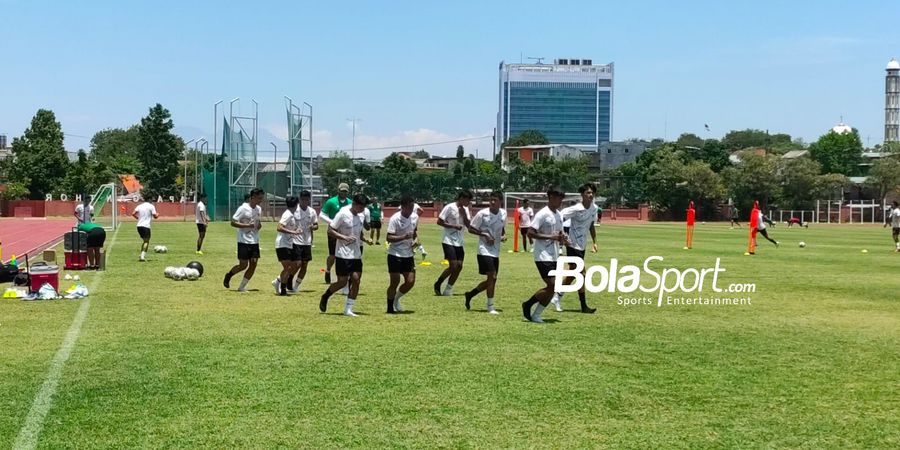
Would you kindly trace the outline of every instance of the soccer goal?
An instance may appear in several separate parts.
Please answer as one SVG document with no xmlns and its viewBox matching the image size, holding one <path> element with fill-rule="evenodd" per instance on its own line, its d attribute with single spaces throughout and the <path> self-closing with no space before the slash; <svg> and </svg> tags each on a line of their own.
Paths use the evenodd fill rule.
<svg viewBox="0 0 900 450">
<path fill-rule="evenodd" d="M 91 199 L 90 205 L 94 211 L 93 222 L 103 226 L 104 229 L 113 230 L 118 227 L 119 215 L 119 207 L 115 183 L 109 183 L 101 186 Z"/>
</svg>

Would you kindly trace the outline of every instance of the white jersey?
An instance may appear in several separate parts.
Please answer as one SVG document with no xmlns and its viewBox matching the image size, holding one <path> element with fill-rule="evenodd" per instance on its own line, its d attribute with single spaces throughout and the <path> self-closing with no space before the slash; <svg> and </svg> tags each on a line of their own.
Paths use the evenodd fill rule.
<svg viewBox="0 0 900 450">
<path fill-rule="evenodd" d="M 758 220 L 757 229 L 760 230 L 764 230 L 768 227 L 764 220 L 764 215 L 761 210 L 758 213 Z"/>
<path fill-rule="evenodd" d="M 299 228 L 297 224 L 294 211 L 289 210 L 285 210 L 280 218 L 279 223 L 283 229 L 294 231 L 298 230 Z M 278 231 L 276 237 L 276 248 L 286 248 L 288 249 L 293 248 L 294 235 L 292 234 L 285 233 Z"/>
<path fill-rule="evenodd" d="M 523 207 L 518 208 L 519 220 L 519 227 L 523 229 L 529 228 L 533 219 L 535 214 L 534 210 L 530 207 L 527 208 Z"/>
<path fill-rule="evenodd" d="M 387 233 L 402 236 L 410 234 L 415 231 L 418 224 L 419 216 L 413 212 L 408 218 L 403 216 L 401 212 L 399 211 L 390 218 L 387 229 Z M 414 252 L 412 247 L 413 239 L 404 239 L 406 240 L 395 242 L 390 242 L 387 254 L 404 258 L 409 258 L 414 256 Z"/>
<path fill-rule="evenodd" d="M 94 214 L 94 205 L 88 205 L 88 209 L 89 213 L 86 215 L 84 214 L 85 208 L 83 203 L 79 203 L 75 208 L 75 213 L 77 216 L 77 223 L 88 223 L 92 222 L 92 218 Z"/>
<path fill-rule="evenodd" d="M 559 211 L 551 211 L 549 207 L 543 207 L 536 215 L 530 227 L 540 234 L 547 235 L 558 235 L 563 229 L 563 220 Z M 534 239 L 534 261 L 545 262 L 555 262 L 559 254 L 559 242 L 555 240 Z"/>
<path fill-rule="evenodd" d="M 303 231 L 302 234 L 293 236 L 293 244 L 307 246 L 312 245 L 312 232 L 311 228 L 318 223 L 318 216 L 315 210 L 310 206 L 304 211 L 302 208 L 298 207 L 294 213 L 295 220 L 299 229 Z"/>
<path fill-rule="evenodd" d="M 891 227 L 894 228 L 900 228 L 900 207 L 893 209 L 890 214 L 891 222 Z"/>
<path fill-rule="evenodd" d="M 596 204 L 592 204 L 587 208 L 580 202 L 575 205 L 566 208 L 561 211 L 561 215 L 564 220 L 570 221 L 569 238 L 571 247 L 582 251 L 586 250 L 586 243 L 590 230 L 597 218 L 598 210 Z"/>
<path fill-rule="evenodd" d="M 474 215 L 471 221 L 471 227 L 480 232 L 489 234 L 493 240 L 493 244 L 489 244 L 484 236 L 479 236 L 478 255 L 489 256 L 499 258 L 501 239 L 503 235 L 507 220 L 507 213 L 505 209 L 500 208 L 496 214 L 492 213 L 489 208 L 484 208 Z"/>
<path fill-rule="evenodd" d="M 336 232 L 342 235 L 355 238 L 353 242 L 347 242 L 340 239 L 336 240 L 335 257 L 343 259 L 361 259 L 362 255 L 361 248 L 361 235 L 366 214 L 365 211 L 355 215 L 351 210 L 352 206 L 349 205 L 342 208 L 335 216 L 330 225 Z"/>
<path fill-rule="evenodd" d="M 451 228 L 444 227 L 443 243 L 457 247 L 462 247 L 464 244 L 463 236 L 465 232 L 465 225 L 463 217 L 468 218 L 468 209 L 464 207 L 461 209 L 455 201 L 445 206 L 439 215 L 439 219 L 443 220 L 446 225 L 458 225 L 463 226 L 463 230 L 458 230 Z"/>
<path fill-rule="evenodd" d="M 134 211 L 138 216 L 137 228 L 138 227 L 150 228 L 153 217 L 157 212 L 154 205 L 148 202 L 144 202 L 136 207 Z"/>
<path fill-rule="evenodd" d="M 253 224 L 257 226 L 246 228 L 237 228 L 237 239 L 238 243 L 249 244 L 259 244 L 259 234 L 258 225 L 260 224 L 261 208 L 258 204 L 254 209 L 247 203 L 243 203 L 236 211 L 231 220 L 243 224 Z"/>
<path fill-rule="evenodd" d="M 206 206 L 202 201 L 198 201 L 198 202 L 195 208 L 195 223 L 200 224 L 206 224 L 206 214 L 207 210 Z"/>
</svg>

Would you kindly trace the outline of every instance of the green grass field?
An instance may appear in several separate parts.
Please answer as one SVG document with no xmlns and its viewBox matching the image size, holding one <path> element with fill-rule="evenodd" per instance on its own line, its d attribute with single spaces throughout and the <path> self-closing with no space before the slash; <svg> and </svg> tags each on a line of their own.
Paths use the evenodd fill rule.
<svg viewBox="0 0 900 450">
<path fill-rule="evenodd" d="M 328 314 L 319 314 L 316 304 L 323 289 L 324 233 L 319 233 L 310 272 L 299 296 L 275 297 L 269 283 L 280 269 L 274 254 L 274 225 L 264 224 L 261 265 L 246 294 L 224 290 L 221 276 L 234 262 L 234 232 L 225 224 L 212 224 L 202 258 L 206 273 L 201 280 L 177 282 L 163 278 L 163 267 L 193 260 L 194 224 L 156 223 L 152 244 L 167 244 L 170 253 L 137 263 L 138 236 L 130 222 L 108 238 L 109 270 L 101 274 L 82 274 L 88 285 L 96 285 L 80 335 L 63 371 L 39 436 L 39 448 L 333 448 L 344 447 L 561 448 L 638 447 L 899 448 L 900 440 L 900 254 L 893 253 L 889 230 L 868 226 L 812 226 L 809 230 L 778 227 L 771 231 L 781 248 L 762 241 L 757 256 L 743 256 L 747 230 L 731 230 L 723 224 L 697 225 L 693 251 L 683 251 L 683 227 L 675 224 L 603 225 L 598 228 L 600 253 L 588 255 L 588 264 L 607 264 L 612 256 L 624 263 L 641 265 L 647 256 L 660 255 L 670 267 L 710 267 L 718 256 L 724 269 L 720 283 L 757 283 L 751 306 L 618 306 L 616 294 L 589 294 L 589 302 L 600 309 L 595 316 L 578 313 L 576 295 L 568 294 L 563 314 L 548 310 L 543 325 L 524 322 L 519 307 L 539 285 L 531 254 L 503 254 L 496 300 L 501 316 L 485 314 L 483 294 L 470 312 L 464 309 L 462 293 L 478 282 L 473 235 L 467 238 L 467 262 L 453 298 L 435 297 L 430 288 L 441 269 L 439 229 L 434 225 L 420 226 L 433 267 L 418 267 L 418 285 L 403 301 L 410 314 L 384 315 L 387 278 L 384 247 L 367 247 L 357 319 L 339 316 L 343 299 L 335 295 Z M 1 300 L 0 311 L 0 447 L 12 447 L 82 300 L 32 302 Z"/>
</svg>

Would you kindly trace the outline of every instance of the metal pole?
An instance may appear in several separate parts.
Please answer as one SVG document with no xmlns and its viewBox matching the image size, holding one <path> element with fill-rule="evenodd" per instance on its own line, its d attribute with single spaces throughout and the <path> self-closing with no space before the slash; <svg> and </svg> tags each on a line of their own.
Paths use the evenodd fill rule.
<svg viewBox="0 0 900 450">
<path fill-rule="evenodd" d="M 214 165 L 213 172 L 213 208 L 210 210 L 213 212 L 212 219 L 216 221 L 217 217 L 215 205 L 218 200 L 217 193 L 217 157 L 219 153 L 219 149 L 217 143 L 217 130 L 218 116 L 217 111 L 218 105 L 224 101 L 220 100 L 214 103 L 214 136 L 213 154 L 214 156 L 213 161 Z"/>
<path fill-rule="evenodd" d="M 312 163 L 313 153 L 313 108 L 309 103 L 305 102 L 304 103 L 309 109 L 309 161 L 308 170 L 309 174 L 307 182 L 308 184 L 308 188 L 312 193 L 313 187 L 312 182 L 313 172 Z M 302 169 L 302 150 L 301 152 L 301 171 Z"/>
<path fill-rule="evenodd" d="M 270 145 L 271 144 L 274 150 L 273 163 L 273 169 L 272 173 L 273 177 L 273 181 L 272 194 L 274 194 L 277 188 L 277 146 L 274 142 L 270 141 Z"/>
</svg>

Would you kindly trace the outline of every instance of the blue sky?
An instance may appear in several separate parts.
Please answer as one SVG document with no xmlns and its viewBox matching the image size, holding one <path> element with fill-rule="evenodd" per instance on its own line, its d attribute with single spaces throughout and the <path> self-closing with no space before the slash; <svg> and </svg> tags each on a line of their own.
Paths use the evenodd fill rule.
<svg viewBox="0 0 900 450">
<path fill-rule="evenodd" d="M 286 131 L 283 95 L 313 104 L 316 148 L 322 151 L 351 147 L 351 130 L 346 118 L 358 117 L 357 148 L 402 145 L 417 150 L 417 144 L 490 135 L 496 121 L 498 64 L 502 60 L 517 62 L 523 56 L 590 58 L 599 63 L 616 63 L 613 139 L 669 137 L 690 131 L 704 137 L 721 137 L 730 129 L 757 128 L 813 140 L 841 119 L 859 129 L 864 143 L 875 145 L 883 140 L 884 68 L 891 57 L 900 58 L 900 2 L 857 1 L 783 2 L 678 2 L 656 1 L 605 2 L 457 2 L 155 1 L 1 1 L 0 134 L 20 135 L 38 108 L 54 109 L 65 131 L 67 149 L 87 148 L 94 132 L 106 128 L 135 124 L 158 101 L 171 111 L 179 133 L 188 139 L 202 136 L 212 140 L 213 102 L 241 96 L 246 114 L 252 97 L 260 103 L 260 151 L 271 152 L 271 140 L 284 152 Z M 491 139 L 466 141 L 467 152 L 489 155 Z M 434 154 L 452 154 L 454 144 L 427 148 Z M 360 151 L 357 156 L 381 157 L 390 151 Z"/>
</svg>

